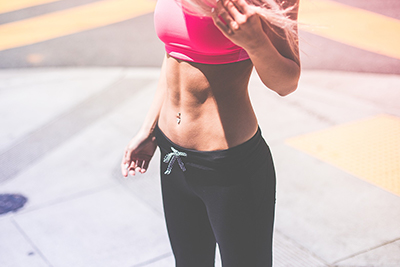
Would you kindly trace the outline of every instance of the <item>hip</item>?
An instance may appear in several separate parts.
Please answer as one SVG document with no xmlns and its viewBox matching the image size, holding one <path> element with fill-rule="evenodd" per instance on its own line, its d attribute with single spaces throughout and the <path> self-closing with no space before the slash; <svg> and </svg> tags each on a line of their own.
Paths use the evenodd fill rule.
<svg viewBox="0 0 400 267">
<path fill-rule="evenodd" d="M 257 131 L 251 138 L 236 146 L 227 149 L 210 151 L 200 151 L 184 147 L 177 144 L 170 140 L 161 129 L 157 126 L 155 132 L 156 140 L 161 152 L 161 172 L 168 175 L 172 172 L 181 172 L 185 175 L 192 176 L 199 176 L 203 182 L 207 182 L 208 178 L 211 183 L 219 182 L 224 183 L 236 183 L 247 182 L 242 179 L 236 181 L 233 177 L 249 177 L 263 168 L 269 169 L 269 172 L 274 176 L 275 172 L 271 153 L 269 147 L 262 136 L 261 129 L 258 127 Z"/>
</svg>

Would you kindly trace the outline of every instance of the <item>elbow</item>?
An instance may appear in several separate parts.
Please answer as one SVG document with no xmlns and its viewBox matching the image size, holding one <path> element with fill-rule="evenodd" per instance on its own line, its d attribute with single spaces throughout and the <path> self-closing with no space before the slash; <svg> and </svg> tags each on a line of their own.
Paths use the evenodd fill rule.
<svg viewBox="0 0 400 267">
<path fill-rule="evenodd" d="M 291 84 L 284 87 L 280 87 L 279 89 L 274 90 L 279 96 L 283 97 L 288 95 L 294 92 L 298 87 L 298 82 Z"/>
<path fill-rule="evenodd" d="M 282 97 L 286 96 L 294 92 L 298 87 L 301 71 L 300 67 L 298 65 L 296 69 L 288 78 L 285 82 L 281 83 L 281 85 L 279 89 L 275 91 Z"/>
<path fill-rule="evenodd" d="M 284 82 L 281 82 L 278 84 L 273 88 L 270 88 L 274 91 L 280 96 L 283 97 L 288 95 L 294 92 L 298 87 L 299 80 L 300 76 L 300 72 L 299 72 L 290 79 L 288 79 Z"/>
<path fill-rule="evenodd" d="M 301 71 L 300 66 L 294 63 L 295 67 L 288 70 L 284 72 L 283 71 L 284 75 L 277 76 L 273 78 L 268 77 L 268 79 L 262 80 L 264 84 L 265 85 L 269 88 L 274 91 L 280 96 L 286 96 L 294 92 L 298 87 Z"/>
</svg>

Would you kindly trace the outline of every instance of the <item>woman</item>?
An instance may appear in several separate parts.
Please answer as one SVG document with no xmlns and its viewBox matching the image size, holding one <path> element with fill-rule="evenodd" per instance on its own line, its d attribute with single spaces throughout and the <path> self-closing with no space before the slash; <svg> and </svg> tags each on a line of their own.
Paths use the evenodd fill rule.
<svg viewBox="0 0 400 267">
<path fill-rule="evenodd" d="M 215 247 L 218 242 L 224 267 L 272 266 L 272 239 L 275 198 L 275 173 L 270 151 L 262 137 L 248 94 L 248 81 L 254 65 L 263 83 L 270 89 L 283 96 L 296 90 L 300 72 L 296 25 L 298 0 L 291 0 L 280 4 L 270 0 L 255 0 L 250 4 L 244 0 L 158 0 L 155 12 L 155 25 L 158 36 L 166 45 L 166 52 L 156 95 L 139 133 L 131 140 L 125 151 L 121 165 L 122 173 L 125 177 L 145 172 L 157 146 L 161 152 L 161 176 L 164 210 L 170 240 L 177 267 L 203 267 L 214 266 Z"/>
</svg>

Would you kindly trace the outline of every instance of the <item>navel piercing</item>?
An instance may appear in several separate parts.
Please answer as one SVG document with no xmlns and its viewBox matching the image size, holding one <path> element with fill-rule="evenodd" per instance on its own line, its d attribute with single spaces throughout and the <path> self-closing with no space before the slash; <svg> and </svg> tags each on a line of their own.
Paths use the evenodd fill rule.
<svg viewBox="0 0 400 267">
<path fill-rule="evenodd" d="M 177 117 L 176 115 L 177 120 L 177 124 L 180 124 L 181 120 L 181 113 L 177 113 Z"/>
</svg>

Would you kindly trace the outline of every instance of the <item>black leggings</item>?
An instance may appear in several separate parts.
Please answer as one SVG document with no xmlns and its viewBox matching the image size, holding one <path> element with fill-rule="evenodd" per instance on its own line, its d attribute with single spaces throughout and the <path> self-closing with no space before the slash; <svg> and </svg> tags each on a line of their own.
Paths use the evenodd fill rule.
<svg viewBox="0 0 400 267">
<path fill-rule="evenodd" d="M 212 151 L 198 151 L 184 148 L 175 144 L 164 135 L 157 126 L 156 137 L 161 153 L 161 177 L 164 211 L 169 236 L 177 267 L 210 267 L 214 265 L 216 241 L 219 244 L 223 267 L 263 267 L 272 266 L 272 238 L 274 218 L 275 194 L 275 173 L 272 158 L 269 148 L 262 137 L 260 129 L 251 139 L 240 145 L 226 150 Z"/>
</svg>

